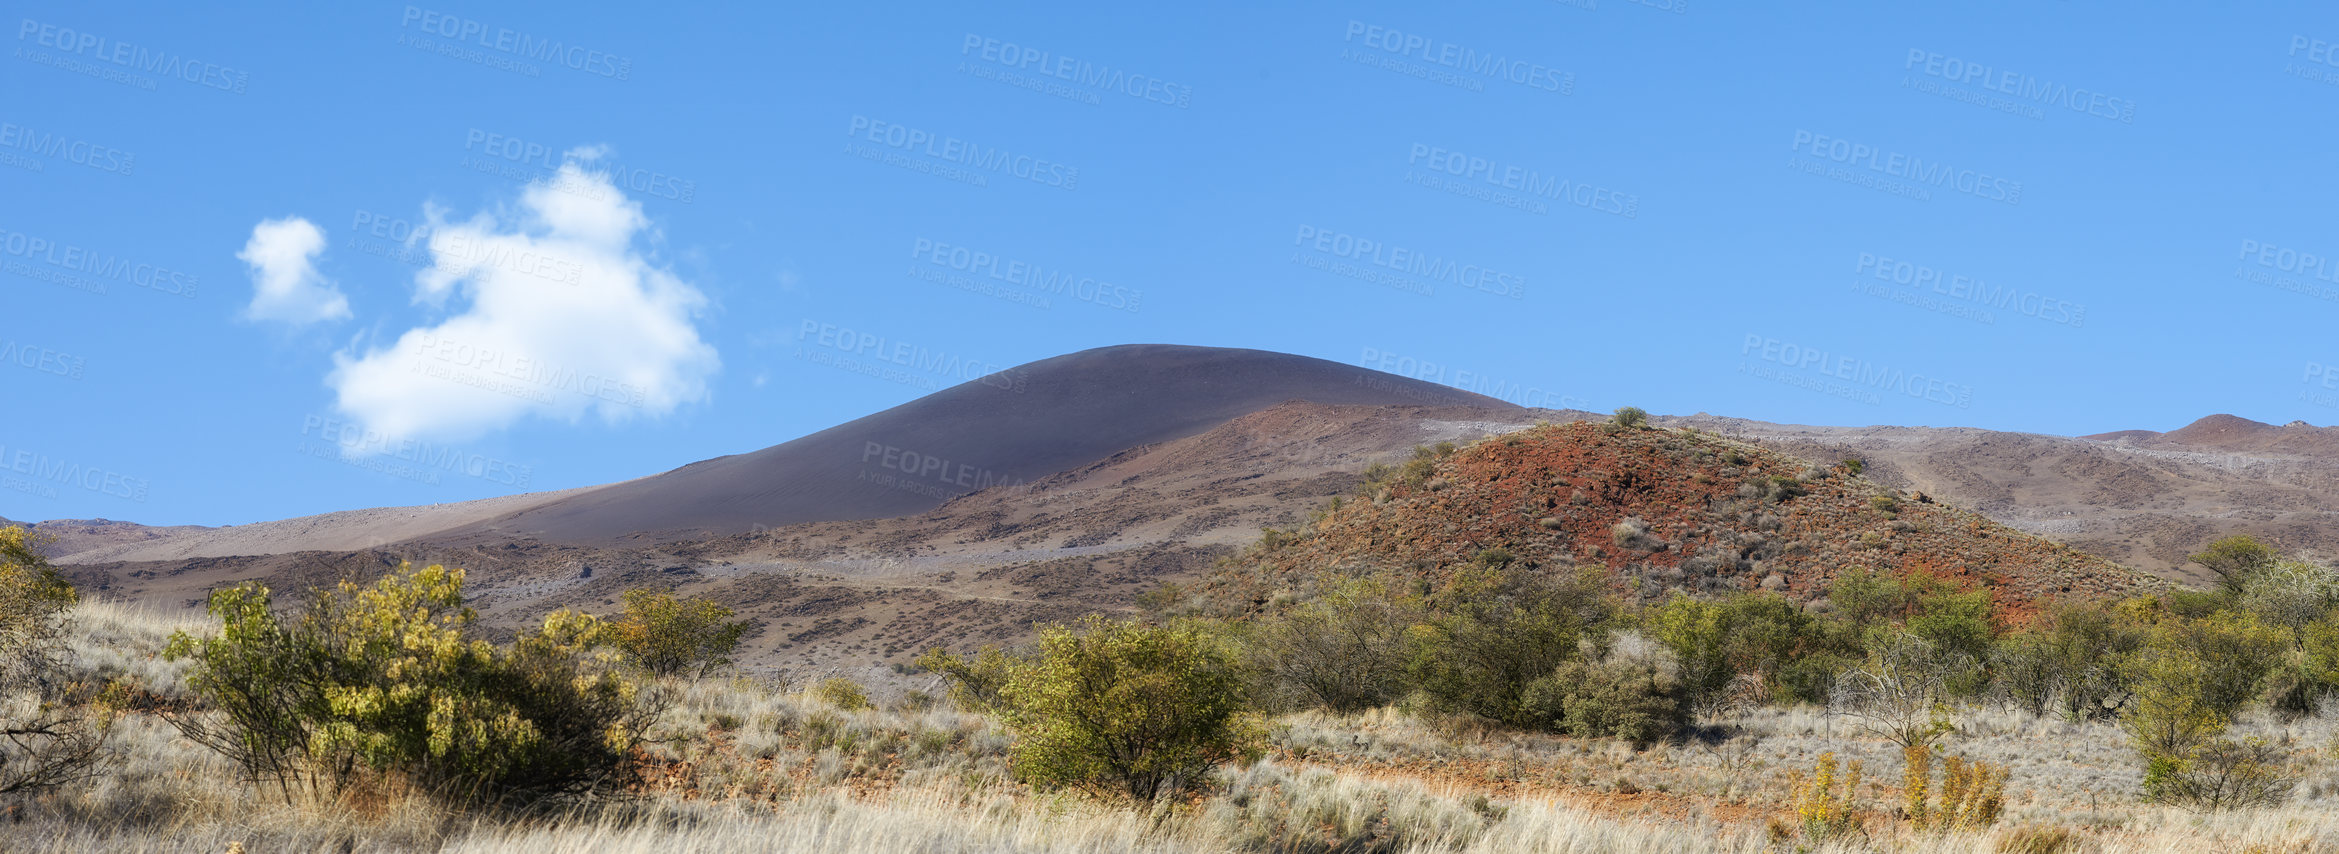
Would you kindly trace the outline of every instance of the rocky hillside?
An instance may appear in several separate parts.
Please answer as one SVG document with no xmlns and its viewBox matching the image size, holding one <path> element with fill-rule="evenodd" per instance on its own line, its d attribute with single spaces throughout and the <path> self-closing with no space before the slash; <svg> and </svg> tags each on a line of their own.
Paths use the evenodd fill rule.
<svg viewBox="0 0 2339 854">
<path fill-rule="evenodd" d="M 1806 601 L 1824 599 L 1836 573 L 1851 566 L 1898 573 L 1922 572 L 1993 590 L 2003 611 L 2018 619 L 2046 597 L 2113 595 L 2160 583 L 2149 576 L 1938 502 L 1930 496 L 1881 488 L 1843 465 L 1819 466 L 1751 443 L 1690 431 L 1575 423 L 1539 426 L 1445 453 L 1433 452 L 1370 481 L 1360 499 L 1343 502 L 1293 534 L 1272 533 L 1211 581 L 1207 589 L 1217 597 L 1259 602 L 1323 569 L 1436 578 L 1461 565 L 1509 560 L 1545 567 L 1596 565 L 1610 570 L 1618 589 L 1651 600 L 1672 591 L 1777 590 Z"/>
</svg>

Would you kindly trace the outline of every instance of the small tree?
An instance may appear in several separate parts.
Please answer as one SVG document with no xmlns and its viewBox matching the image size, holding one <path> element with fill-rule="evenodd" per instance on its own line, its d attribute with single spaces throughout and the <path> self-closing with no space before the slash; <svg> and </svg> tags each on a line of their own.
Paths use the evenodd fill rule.
<svg viewBox="0 0 2339 854">
<path fill-rule="evenodd" d="M 2238 605 L 2270 624 L 2295 631 L 2325 616 L 2339 603 L 2339 575 L 2328 568 L 2305 561 L 2279 560 L 2256 568 L 2243 580 L 2238 592 Z"/>
<path fill-rule="evenodd" d="M 1060 785 L 1147 801 L 1191 785 L 1220 763 L 1253 758 L 1260 752 L 1261 734 L 1244 709 L 1242 676 L 1231 653 L 1198 625 L 1150 626 L 1092 616 L 1075 625 L 1044 629 L 1036 656 L 1013 665 L 1011 679 L 1000 689 L 1000 710 L 1016 738 L 1012 761 L 1020 777 L 1044 785 Z"/>
<path fill-rule="evenodd" d="M 2120 721 L 2147 765 L 2143 786 L 2148 800 L 2185 804 L 2201 803 L 2201 791 L 2223 790 L 2223 784 L 2208 779 L 2229 777 L 2240 781 L 2261 775 L 2262 765 L 2233 765 L 2229 759 L 2248 759 L 2249 752 L 2223 738 L 2235 712 L 2252 700 L 2282 651 L 2285 638 L 2250 615 L 2224 612 L 2197 620 L 2171 619 L 2153 627 L 2146 643 L 2128 660 L 2137 698 Z"/>
<path fill-rule="evenodd" d="M 2228 593 L 2239 594 L 2250 577 L 2260 570 L 2270 567 L 2281 557 L 2279 551 L 2247 535 L 2232 535 L 2212 542 L 2201 552 L 2188 556 L 2188 560 L 2209 570 L 2217 580 L 2221 588 Z"/>
<path fill-rule="evenodd" d="M 750 623 L 730 620 L 735 615 L 730 608 L 704 598 L 678 598 L 669 592 L 635 589 L 622 594 L 624 615 L 611 625 L 613 643 L 635 663 L 653 675 L 661 677 L 684 675 L 700 678 L 729 663 Z"/>
<path fill-rule="evenodd" d="M 1627 406 L 1615 410 L 1610 422 L 1619 428 L 1636 429 L 1646 426 L 1648 416 L 1646 412 L 1639 407 Z"/>
<path fill-rule="evenodd" d="M 19 526 L 0 527 L 0 794 L 37 791 L 86 778 L 97 768 L 111 716 L 104 709 L 76 708 L 65 702 L 65 684 L 55 676 L 69 612 L 79 600 L 75 591 L 45 559 L 29 531 Z"/>
</svg>

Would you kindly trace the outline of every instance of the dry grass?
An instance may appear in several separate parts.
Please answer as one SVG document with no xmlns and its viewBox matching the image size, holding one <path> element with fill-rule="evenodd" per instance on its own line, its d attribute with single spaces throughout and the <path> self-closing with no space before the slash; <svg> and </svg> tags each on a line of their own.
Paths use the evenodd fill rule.
<svg viewBox="0 0 2339 854">
<path fill-rule="evenodd" d="M 1889 816 L 1898 754 L 1812 709 L 1761 709 L 1735 720 L 1732 738 L 1635 750 L 1613 743 L 1498 731 L 1382 710 L 1346 717 L 1300 713 L 1276 722 L 1273 759 L 1224 773 L 1211 794 L 1144 811 L 1032 791 L 1009 778 L 1006 734 L 985 717 L 915 702 L 848 710 L 806 694 L 739 679 L 692 683 L 654 731 L 654 783 L 636 799 L 549 817 L 449 815 L 418 802 L 288 804 L 236 782 L 233 768 L 146 712 L 126 714 L 113 731 L 114 758 L 98 783 L 0 805 L 0 850 L 43 852 L 223 852 L 239 842 L 245 851 L 653 852 L 657 854 L 728 851 L 1119 852 L 1875 852 L 2299 852 L 2339 850 L 2339 779 L 2330 760 L 2332 721 L 2248 721 L 2239 729 L 2286 743 L 2311 772 L 2287 808 L 2206 816 L 2136 803 L 2136 763 L 2117 729 L 1988 710 L 1966 712 L 1949 751 L 2011 767 L 2006 822 L 1983 833 L 1917 834 Z M 69 664 L 85 679 L 122 678 L 176 702 L 183 673 L 156 655 L 176 622 L 139 609 L 91 603 L 80 610 Z M 1868 762 L 1863 835 L 1820 843 L 1774 834 L 1794 779 L 1825 751 Z"/>
</svg>

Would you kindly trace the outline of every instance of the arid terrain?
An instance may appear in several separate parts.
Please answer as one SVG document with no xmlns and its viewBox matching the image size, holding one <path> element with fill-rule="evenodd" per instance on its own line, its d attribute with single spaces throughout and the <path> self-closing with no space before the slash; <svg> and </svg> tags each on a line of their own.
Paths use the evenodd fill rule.
<svg viewBox="0 0 2339 854">
<path fill-rule="evenodd" d="M 142 697 L 118 728 L 143 769 L 103 788 L 48 799 L 35 815 L 55 850 L 209 850 L 236 843 L 347 850 L 731 850 L 747 840 L 779 850 L 1771 851 L 2023 851 L 2332 850 L 2331 715 L 2280 718 L 2252 709 L 2236 727 L 2289 751 L 2301 794 L 2286 807 L 2206 818 L 2136 801 L 2142 772 L 2115 721 L 2021 714 L 2004 700 L 1960 703 L 1945 721 L 1944 751 L 2006 766 L 2004 822 L 1951 833 L 1924 833 L 1894 808 L 1897 747 L 1857 717 L 1814 705 L 1708 705 L 1687 735 L 1647 745 L 1509 729 L 1403 702 L 1360 712 L 1283 711 L 1267 720 L 1264 762 L 1227 769 L 1166 818 L 1151 819 L 1018 783 L 1001 719 L 942 700 L 945 678 L 913 663 L 926 650 L 1028 645 L 1040 626 L 1203 603 L 1264 618 L 1299 600 L 1315 574 L 1391 579 L 1433 590 L 1463 568 L 1595 569 L 1625 608 L 1654 608 L 1672 597 L 1775 593 L 1818 615 L 1842 573 L 1856 569 L 1985 592 L 1993 631 L 2040 624 L 2050 603 L 2114 599 L 2196 586 L 2207 576 L 2184 557 L 2218 536 L 2247 532 L 2302 558 L 2339 554 L 2329 514 L 2339 491 L 2334 431 L 2213 416 L 2180 430 L 2062 437 L 1971 429 L 1778 425 L 1696 414 L 1629 426 L 1589 412 L 1534 410 L 1357 368 L 1251 351 L 1142 347 L 1092 351 L 1036 364 L 777 446 L 617 484 L 426 507 L 364 509 L 218 529 L 52 519 L 34 528 L 83 596 L 70 672 L 90 682 L 130 679 Z M 169 629 L 204 630 L 208 593 L 250 579 L 290 593 L 389 573 L 405 561 L 461 566 L 489 636 L 503 640 L 560 607 L 611 613 L 626 590 L 661 589 L 727 606 L 750 624 L 732 673 L 693 683 L 653 731 L 641 801 L 584 825 L 517 820 L 457 826 L 423 812 L 348 814 L 274 803 L 216 781 L 228 772 L 153 717 L 189 707 L 186 668 L 157 656 Z M 1868 765 L 1848 796 L 1861 836 L 1814 837 L 1795 806 L 1824 756 Z M 869 688 L 870 705 L 809 691 L 840 675 Z"/>
<path fill-rule="evenodd" d="M 1098 611 L 1128 611 L 1147 589 L 1191 582 L 1268 527 L 1291 527 L 1360 483 L 1367 465 L 1403 463 L 1414 448 L 1593 418 L 1594 413 L 1526 409 L 1436 385 L 1333 363 L 1250 351 L 1150 346 L 1106 348 L 1027 365 L 801 439 L 618 484 L 423 507 L 365 509 L 223 528 L 149 527 L 118 521 L 55 520 L 38 523 L 77 582 L 102 594 L 167 609 L 197 609 L 208 591 L 247 578 L 290 589 L 378 573 L 404 559 L 468 566 L 488 614 L 509 626 L 559 607 L 608 608 L 619 590 L 648 583 L 715 597 L 759 621 L 746 660 L 761 673 L 851 672 L 878 681 L 927 647 L 1017 641 L 1038 624 Z M 2075 551 L 2051 561 L 2091 556 L 2176 582 L 2202 580 L 2182 557 L 2204 541 L 2243 532 L 2305 554 L 2339 555 L 2339 428 L 2278 427 L 2217 415 L 2180 430 L 2063 437 L 1962 428 L 1822 427 L 1771 424 L 1699 414 L 1652 421 L 1742 440 L 1823 469 L 1862 459 L 1868 483 L 1904 495 L 1913 514 L 1966 512 Z M 1567 539 L 1600 549 L 1610 524 L 1650 508 L 1638 505 L 1567 528 Z M 1659 570 L 1700 559 L 1675 549 L 1643 556 Z M 1839 544 L 1796 560 L 1813 566 L 1844 557 Z M 1799 586 L 1822 580 L 1785 571 L 1777 583 Z M 1562 459 L 1536 464 L 1560 469 L 1592 463 Z"/>
</svg>

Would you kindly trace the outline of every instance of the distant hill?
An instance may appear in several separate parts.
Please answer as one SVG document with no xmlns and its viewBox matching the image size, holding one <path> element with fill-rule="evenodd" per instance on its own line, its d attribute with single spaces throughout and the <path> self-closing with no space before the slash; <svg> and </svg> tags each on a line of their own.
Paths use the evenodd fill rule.
<svg viewBox="0 0 2339 854">
<path fill-rule="evenodd" d="M 2148 448 L 2221 452 L 2315 454 L 2339 454 L 2339 427 L 2314 427 L 2301 420 L 2278 426 L 2228 414 L 2217 414 L 2202 418 L 2178 430 L 2162 433 L 2143 430 L 2132 430 L 2093 435 L 2084 438 L 2120 442 Z"/>
</svg>

